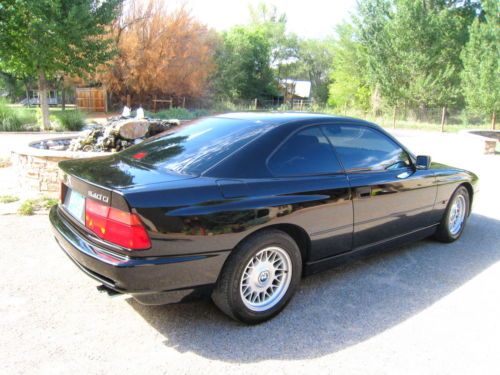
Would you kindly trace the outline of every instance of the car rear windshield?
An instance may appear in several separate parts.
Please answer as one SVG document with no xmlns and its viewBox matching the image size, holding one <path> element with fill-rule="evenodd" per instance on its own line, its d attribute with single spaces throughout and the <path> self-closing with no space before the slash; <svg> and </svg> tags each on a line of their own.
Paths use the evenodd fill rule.
<svg viewBox="0 0 500 375">
<path fill-rule="evenodd" d="M 251 121 L 227 118 L 219 118 L 215 117 L 198 120 L 180 126 L 171 132 L 163 133 L 135 146 L 129 148 L 122 152 L 122 156 L 157 169 L 163 169 L 177 172 L 182 174 L 199 175 L 235 151 L 269 130 L 273 125 L 264 123 L 260 121 Z"/>
</svg>

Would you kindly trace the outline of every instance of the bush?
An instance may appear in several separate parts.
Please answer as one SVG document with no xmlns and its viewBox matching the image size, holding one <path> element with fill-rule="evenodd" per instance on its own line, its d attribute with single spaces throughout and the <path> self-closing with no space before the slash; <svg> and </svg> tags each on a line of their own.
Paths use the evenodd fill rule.
<svg viewBox="0 0 500 375">
<path fill-rule="evenodd" d="M 27 216 L 33 215 L 37 211 L 50 209 L 53 206 L 58 204 L 58 200 L 56 198 L 52 198 L 47 196 L 43 196 L 35 199 L 28 199 L 21 203 L 17 211 L 18 215 Z"/>
<path fill-rule="evenodd" d="M 18 197 L 10 195 L 4 195 L 0 196 L 0 203 L 10 203 L 18 201 L 19 199 Z"/>
<path fill-rule="evenodd" d="M 212 114 L 211 111 L 210 111 L 206 109 L 195 109 L 197 110 L 193 110 L 192 113 L 195 119 L 196 118 L 209 116 Z"/>
<path fill-rule="evenodd" d="M 22 203 L 19 207 L 17 211 L 18 214 L 24 216 L 29 216 L 34 214 L 36 207 L 36 200 L 30 199 L 23 202 Z"/>
<path fill-rule="evenodd" d="M 59 120 L 61 128 L 67 131 L 80 131 L 85 124 L 85 115 L 83 112 L 76 110 L 67 110 L 63 111 L 59 111 L 53 115 Z"/>
<path fill-rule="evenodd" d="M 0 131 L 21 131 L 25 130 L 24 126 L 36 123 L 36 118 L 32 111 L 22 108 L 13 108 L 8 106 L 4 100 L 0 100 Z"/>
<path fill-rule="evenodd" d="M 206 109 L 202 109 L 188 110 L 184 108 L 171 108 L 173 109 L 162 110 L 155 113 L 153 112 L 146 111 L 145 114 L 148 117 L 153 118 L 166 119 L 170 119 L 189 120 L 201 117 L 209 116 L 212 112 Z"/>
<path fill-rule="evenodd" d="M 186 120 L 193 119 L 194 117 L 193 113 L 192 113 L 188 110 L 184 108 L 170 108 L 172 109 L 163 110 L 152 114 L 152 117 L 156 118 L 165 119 L 173 119 Z"/>
</svg>

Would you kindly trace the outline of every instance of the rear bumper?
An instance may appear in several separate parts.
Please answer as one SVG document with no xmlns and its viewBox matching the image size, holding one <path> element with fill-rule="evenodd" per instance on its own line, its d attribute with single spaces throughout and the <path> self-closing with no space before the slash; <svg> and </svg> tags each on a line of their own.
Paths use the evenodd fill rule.
<svg viewBox="0 0 500 375">
<path fill-rule="evenodd" d="M 129 257 L 111 252 L 88 241 L 64 216 L 57 205 L 51 209 L 49 216 L 56 241 L 69 258 L 86 274 L 111 289 L 121 293 L 130 294 L 141 303 L 148 304 L 162 304 L 180 302 L 189 298 L 209 293 L 215 283 L 229 251 L 178 256 L 156 257 Z"/>
</svg>

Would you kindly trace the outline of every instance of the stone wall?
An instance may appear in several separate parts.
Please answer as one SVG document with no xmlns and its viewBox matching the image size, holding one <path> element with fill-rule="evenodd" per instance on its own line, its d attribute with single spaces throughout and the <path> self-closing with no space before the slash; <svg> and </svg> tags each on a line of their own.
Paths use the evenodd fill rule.
<svg viewBox="0 0 500 375">
<path fill-rule="evenodd" d="M 24 193 L 39 193 L 51 196 L 58 196 L 63 172 L 59 169 L 58 164 L 60 161 L 72 159 L 93 157 L 106 155 L 108 153 L 62 151 L 38 149 L 28 145 L 11 151 L 11 161 L 17 172 L 19 187 Z"/>
<path fill-rule="evenodd" d="M 58 162 L 70 158 L 58 157 L 42 157 L 23 154 L 13 153 L 12 158 L 12 164 L 16 167 L 19 179 L 18 180 L 21 189 L 29 189 L 30 191 L 43 193 L 49 195 L 57 195 L 59 192 L 62 175 L 62 171 L 58 168 Z"/>
</svg>

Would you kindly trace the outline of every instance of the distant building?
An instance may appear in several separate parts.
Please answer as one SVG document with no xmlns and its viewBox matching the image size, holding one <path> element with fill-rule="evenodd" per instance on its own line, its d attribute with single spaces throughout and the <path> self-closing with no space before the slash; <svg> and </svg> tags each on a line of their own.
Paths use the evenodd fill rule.
<svg viewBox="0 0 500 375">
<path fill-rule="evenodd" d="M 284 96 L 285 100 L 292 99 L 309 99 L 311 92 L 311 81 L 304 81 L 289 79 L 285 79 L 280 82 L 280 87 L 283 91 Z"/>
</svg>

